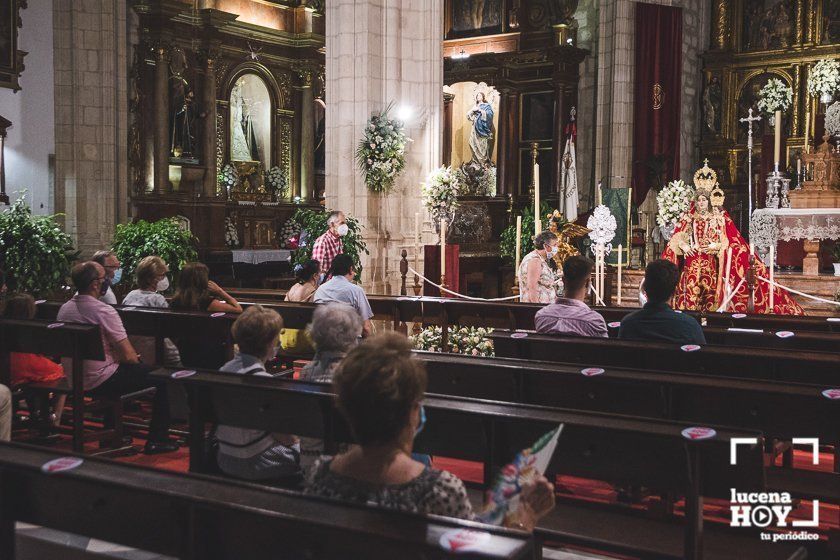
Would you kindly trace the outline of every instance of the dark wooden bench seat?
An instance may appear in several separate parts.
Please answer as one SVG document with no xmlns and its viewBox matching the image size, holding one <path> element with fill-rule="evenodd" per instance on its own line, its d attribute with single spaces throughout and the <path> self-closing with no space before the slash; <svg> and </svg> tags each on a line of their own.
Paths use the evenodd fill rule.
<svg viewBox="0 0 840 560">
<path fill-rule="evenodd" d="M 565 474 L 608 481 L 617 484 L 639 484 L 661 492 L 687 496 L 687 522 L 682 525 L 685 531 L 685 558 L 701 558 L 703 549 L 702 496 L 727 497 L 731 487 L 748 490 L 764 489 L 764 469 L 761 445 L 740 447 L 738 465 L 729 466 L 729 438 L 734 437 L 764 437 L 758 432 L 717 427 L 717 437 L 702 441 L 689 441 L 680 434 L 686 424 L 665 421 L 428 394 L 424 402 L 428 424 L 415 443 L 415 451 L 485 463 L 485 481 L 491 481 L 496 469 L 511 460 L 516 452 L 559 423 L 566 425 L 548 475 Z M 353 440 L 340 415 L 335 411 L 330 387 L 326 385 L 201 371 L 173 381 L 186 387 L 190 398 L 190 469 L 200 472 L 204 466 L 203 442 L 207 423 L 220 423 L 322 438 L 328 451 L 338 443 Z M 769 547 L 766 557 L 798 558 L 798 546 L 787 548 Z M 615 538 L 623 538 L 627 550 L 633 550 L 634 535 L 620 530 Z M 544 538 L 563 541 L 563 535 L 543 526 L 540 533 Z M 576 543 L 595 547 L 601 539 L 596 535 L 589 539 L 576 537 Z M 174 370 L 161 368 L 154 375 L 168 378 Z M 745 532 L 741 538 L 757 541 L 757 536 Z M 705 557 L 716 558 L 709 552 Z"/>
<path fill-rule="evenodd" d="M 449 530 L 472 529 L 487 533 L 487 542 L 468 558 L 534 559 L 533 538 L 527 534 L 464 521 L 399 513 L 384 509 L 338 503 L 271 488 L 85 458 L 81 467 L 58 474 L 44 474 L 41 465 L 62 455 L 29 446 L 2 443 L 0 449 L 0 559 L 15 559 L 15 521 L 22 521 L 184 559 L 261 559 L 266 557 L 391 559 L 404 557 L 449 558 L 456 555 L 440 546 L 440 537 Z"/>
</svg>

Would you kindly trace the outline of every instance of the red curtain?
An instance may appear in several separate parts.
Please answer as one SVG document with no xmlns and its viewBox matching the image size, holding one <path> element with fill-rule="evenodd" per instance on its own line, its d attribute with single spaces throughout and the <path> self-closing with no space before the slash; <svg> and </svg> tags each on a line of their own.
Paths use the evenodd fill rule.
<svg viewBox="0 0 840 560">
<path fill-rule="evenodd" d="M 680 159 L 680 130 L 682 59 L 682 8 L 642 3 L 636 3 L 636 29 L 633 165 L 632 183 L 634 203 L 642 204 L 652 184 L 649 176 L 650 165 L 658 158 L 664 158 L 665 178 L 670 181 L 679 177 Z"/>
</svg>

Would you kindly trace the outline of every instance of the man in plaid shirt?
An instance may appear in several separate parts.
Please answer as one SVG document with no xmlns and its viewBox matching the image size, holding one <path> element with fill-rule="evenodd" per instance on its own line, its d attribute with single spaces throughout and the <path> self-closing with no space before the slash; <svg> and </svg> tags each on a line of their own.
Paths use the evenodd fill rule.
<svg viewBox="0 0 840 560">
<path fill-rule="evenodd" d="M 317 238 L 313 246 L 312 259 L 317 260 L 320 264 L 320 271 L 322 275 L 322 280 L 325 280 L 335 257 L 343 252 L 343 248 L 341 238 L 347 234 L 349 229 L 347 225 L 344 213 L 340 211 L 333 211 L 329 216 L 327 221 L 328 229 L 324 234 Z"/>
</svg>

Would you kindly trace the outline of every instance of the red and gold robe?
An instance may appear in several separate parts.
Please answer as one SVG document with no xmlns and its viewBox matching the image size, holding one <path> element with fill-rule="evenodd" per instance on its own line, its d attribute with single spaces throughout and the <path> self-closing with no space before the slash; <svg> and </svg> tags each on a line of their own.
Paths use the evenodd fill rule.
<svg viewBox="0 0 840 560">
<path fill-rule="evenodd" d="M 715 312 L 724 301 L 726 292 L 725 283 L 727 277 L 726 262 L 728 248 L 732 253 L 728 274 L 730 290 L 739 287 L 727 306 L 725 311 L 746 312 L 749 299 L 749 291 L 746 280 L 749 263 L 749 247 L 726 211 L 722 209 L 703 214 L 695 211 L 693 204 L 691 210 L 679 222 L 672 237 L 661 257 L 682 266 L 679 282 L 674 297 L 675 309 Z M 767 268 L 756 255 L 755 259 L 756 283 L 754 294 L 754 313 L 765 313 L 804 315 L 802 308 L 783 290 L 775 287 L 773 311 L 769 310 L 770 285 L 757 279 L 769 278 Z M 694 255 L 686 255 L 684 250 L 688 246 L 694 251 Z"/>
</svg>

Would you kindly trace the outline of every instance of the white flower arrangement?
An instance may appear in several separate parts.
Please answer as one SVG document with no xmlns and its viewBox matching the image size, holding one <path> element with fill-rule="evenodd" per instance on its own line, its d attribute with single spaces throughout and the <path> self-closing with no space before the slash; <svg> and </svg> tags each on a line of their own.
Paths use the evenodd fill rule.
<svg viewBox="0 0 840 560">
<path fill-rule="evenodd" d="M 278 233 L 278 240 L 283 248 L 292 248 L 296 249 L 301 230 L 301 226 L 296 222 L 290 218 L 283 225 Z"/>
<path fill-rule="evenodd" d="M 237 248 L 239 244 L 238 232 L 236 226 L 233 221 L 230 217 L 225 217 L 224 225 L 224 229 L 225 241 L 226 245 L 231 248 Z"/>
<path fill-rule="evenodd" d="M 274 166 L 268 171 L 266 178 L 266 182 L 270 189 L 276 199 L 282 199 L 288 197 L 288 182 L 285 172 L 278 166 Z"/>
<path fill-rule="evenodd" d="M 611 252 L 612 247 L 610 243 L 615 236 L 615 232 L 617 228 L 617 222 L 607 206 L 602 204 L 596 207 L 587 222 L 587 228 L 591 230 L 589 236 L 593 243 L 592 248 L 593 254 L 598 245 L 603 245 L 607 254 Z"/>
<path fill-rule="evenodd" d="M 220 171 L 218 175 L 218 182 L 224 189 L 228 195 L 237 185 L 239 180 L 239 174 L 233 163 L 227 163 Z"/>
<path fill-rule="evenodd" d="M 486 337 L 493 332 L 493 328 L 473 327 L 462 327 L 454 326 L 449 329 L 448 336 L 449 344 L 447 349 L 443 349 L 442 328 L 437 326 L 431 326 L 423 329 L 420 333 L 410 336 L 411 341 L 416 349 L 437 352 L 447 352 L 474 356 L 489 357 L 495 357 L 493 342 Z"/>
<path fill-rule="evenodd" d="M 389 194 L 399 173 L 404 169 L 406 162 L 405 154 L 408 143 L 412 141 L 404 132 L 404 124 L 399 120 L 390 118 L 389 113 L 391 105 L 379 114 L 371 116 L 364 130 L 363 136 L 357 148 L 356 155 L 357 162 L 364 177 L 365 184 L 370 191 Z"/>
<path fill-rule="evenodd" d="M 766 114 L 773 114 L 777 111 L 787 111 L 792 102 L 792 89 L 786 85 L 783 81 L 777 78 L 771 78 L 759 93 L 758 109 Z"/>
<path fill-rule="evenodd" d="M 463 179 L 461 171 L 447 166 L 443 166 L 430 173 L 422 187 L 421 192 L 424 205 L 429 211 L 436 226 L 439 225 L 441 219 L 445 219 L 447 224 L 451 224 L 459 204 L 457 198 L 463 185 Z"/>
<path fill-rule="evenodd" d="M 835 93 L 840 87 L 840 61 L 831 59 L 822 59 L 816 63 L 812 69 L 808 78 L 807 87 L 808 93 L 812 96 L 816 97 L 829 96 Z"/>
<path fill-rule="evenodd" d="M 674 226 L 679 220 L 683 214 L 689 210 L 691 202 L 695 195 L 695 189 L 681 180 L 672 181 L 657 194 L 657 200 L 658 212 L 656 218 L 657 224 L 661 227 L 666 228 Z"/>
</svg>

